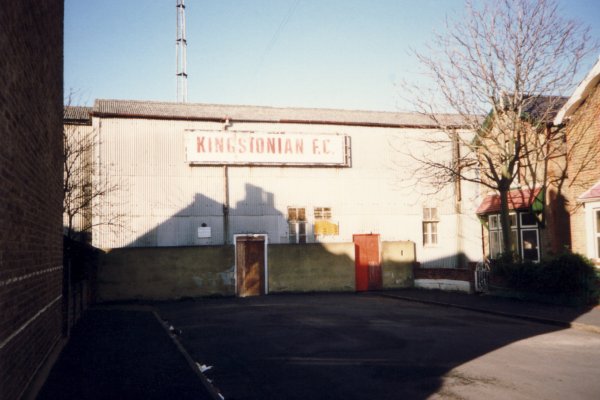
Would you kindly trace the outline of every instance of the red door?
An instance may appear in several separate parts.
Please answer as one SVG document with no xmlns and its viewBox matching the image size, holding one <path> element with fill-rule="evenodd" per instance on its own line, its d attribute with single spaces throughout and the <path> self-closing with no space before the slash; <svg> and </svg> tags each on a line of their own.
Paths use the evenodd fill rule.
<svg viewBox="0 0 600 400">
<path fill-rule="evenodd" d="M 236 267 L 237 295 L 241 297 L 254 296 L 265 294 L 265 238 L 260 236 L 242 236 L 236 238 Z"/>
<path fill-rule="evenodd" d="M 382 279 L 380 255 L 379 247 L 380 237 L 378 234 L 358 234 L 353 236 L 353 240 L 355 247 L 355 264 L 356 286 L 356 291 L 378 290 L 382 289 Z"/>
</svg>

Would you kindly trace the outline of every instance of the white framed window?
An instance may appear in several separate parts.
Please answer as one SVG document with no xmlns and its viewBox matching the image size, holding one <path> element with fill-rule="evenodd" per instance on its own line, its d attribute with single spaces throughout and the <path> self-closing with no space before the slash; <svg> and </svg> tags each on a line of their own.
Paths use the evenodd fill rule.
<svg viewBox="0 0 600 400">
<path fill-rule="evenodd" d="M 520 226 L 523 227 L 537 227 L 537 220 L 534 214 L 530 212 L 524 212 L 519 214 L 520 216 Z"/>
<path fill-rule="evenodd" d="M 489 244 L 489 254 L 491 259 L 497 258 L 503 251 L 503 240 L 500 214 L 493 214 L 488 216 Z M 517 215 L 514 213 L 509 213 L 509 222 L 511 229 L 511 235 L 512 243 L 511 247 L 513 251 L 517 251 L 518 246 L 517 223 Z"/>
<path fill-rule="evenodd" d="M 521 255 L 524 261 L 540 262 L 539 239 L 539 235 L 537 229 L 521 229 Z"/>
<path fill-rule="evenodd" d="M 600 258 L 600 209 L 596 209 L 595 212 L 595 233 L 594 237 L 595 245 L 595 258 Z"/>
<path fill-rule="evenodd" d="M 306 211 L 304 207 L 288 207 L 288 243 L 306 243 L 307 233 Z"/>
<path fill-rule="evenodd" d="M 423 207 L 423 246 L 434 246 L 438 244 L 438 225 L 439 221 L 438 217 L 437 208 L 433 207 Z"/>
<path fill-rule="evenodd" d="M 509 214 L 509 221 L 511 232 L 511 247 L 512 251 L 519 254 L 523 260 L 538 262 L 540 261 L 540 252 L 538 223 L 535 215 L 530 212 L 523 212 L 515 213 L 513 212 Z M 488 216 L 489 246 L 489 255 L 491 259 L 497 258 L 503 251 L 503 240 L 500 214 L 493 214 Z"/>
</svg>

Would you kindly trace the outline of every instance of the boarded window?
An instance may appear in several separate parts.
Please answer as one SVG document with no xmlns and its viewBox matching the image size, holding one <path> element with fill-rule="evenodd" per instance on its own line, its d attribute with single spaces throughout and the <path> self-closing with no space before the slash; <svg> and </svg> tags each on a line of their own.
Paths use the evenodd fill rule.
<svg viewBox="0 0 600 400">
<path fill-rule="evenodd" d="M 314 235 L 318 241 L 320 236 L 334 236 L 339 235 L 339 227 L 337 223 L 332 220 L 332 211 L 331 207 L 314 207 Z"/>
</svg>

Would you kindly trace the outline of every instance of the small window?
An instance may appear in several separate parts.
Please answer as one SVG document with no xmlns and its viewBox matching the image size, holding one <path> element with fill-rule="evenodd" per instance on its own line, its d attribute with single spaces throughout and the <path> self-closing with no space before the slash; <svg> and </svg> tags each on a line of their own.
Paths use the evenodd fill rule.
<svg viewBox="0 0 600 400">
<path fill-rule="evenodd" d="M 332 211 L 330 207 L 315 207 L 314 210 L 314 216 L 315 220 L 330 220 L 332 217 Z"/>
<path fill-rule="evenodd" d="M 288 207 L 288 239 L 289 243 L 306 243 L 306 223 L 306 215 L 305 208 L 297 207 Z"/>
<path fill-rule="evenodd" d="M 423 210 L 423 246 L 433 246 L 438 244 L 438 221 L 437 208 L 425 207 Z"/>
<path fill-rule="evenodd" d="M 438 220 L 437 212 L 437 208 L 426 207 L 424 208 L 423 209 L 423 220 L 426 221 L 433 221 L 437 222 Z"/>
</svg>

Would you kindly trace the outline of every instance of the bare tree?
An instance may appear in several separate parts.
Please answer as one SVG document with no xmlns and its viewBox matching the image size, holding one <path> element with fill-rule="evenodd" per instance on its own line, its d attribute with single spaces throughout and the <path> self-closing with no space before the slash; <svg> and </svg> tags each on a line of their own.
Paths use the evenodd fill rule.
<svg viewBox="0 0 600 400">
<path fill-rule="evenodd" d="M 103 200 L 107 195 L 118 190 L 120 185 L 117 183 L 94 179 L 94 150 L 98 143 L 99 138 L 91 123 L 90 109 L 86 107 L 70 106 L 71 95 L 64 109 L 63 140 L 63 167 L 64 171 L 63 186 L 64 197 L 63 206 L 63 222 L 66 236 L 70 239 L 89 240 L 93 226 L 97 225 L 120 226 L 122 222 L 122 215 L 116 214 L 108 218 L 93 218 L 93 207 Z"/>
<path fill-rule="evenodd" d="M 563 132 L 549 123 L 565 100 L 559 95 L 571 93 L 581 68 L 591 51 L 598 48 L 590 39 L 589 28 L 583 28 L 579 23 L 563 18 L 554 0 L 493 0 L 486 3 L 466 1 L 466 17 L 446 24 L 446 32 L 436 35 L 428 50 L 415 53 L 434 85 L 430 88 L 414 87 L 410 88 L 419 111 L 429 116 L 444 133 L 444 138 L 431 138 L 431 144 L 444 142 L 454 150 L 451 163 L 432 156 L 417 155 L 420 178 L 440 187 L 461 180 L 471 181 L 498 192 L 500 197 L 503 252 L 510 255 L 512 246 L 509 219 L 509 191 L 517 182 L 530 188 L 529 194 L 533 196 L 553 184 L 560 189 L 565 178 L 568 147 L 564 145 Z M 457 113 L 459 117 L 450 123 L 447 116 L 440 117 L 443 112 Z"/>
</svg>

